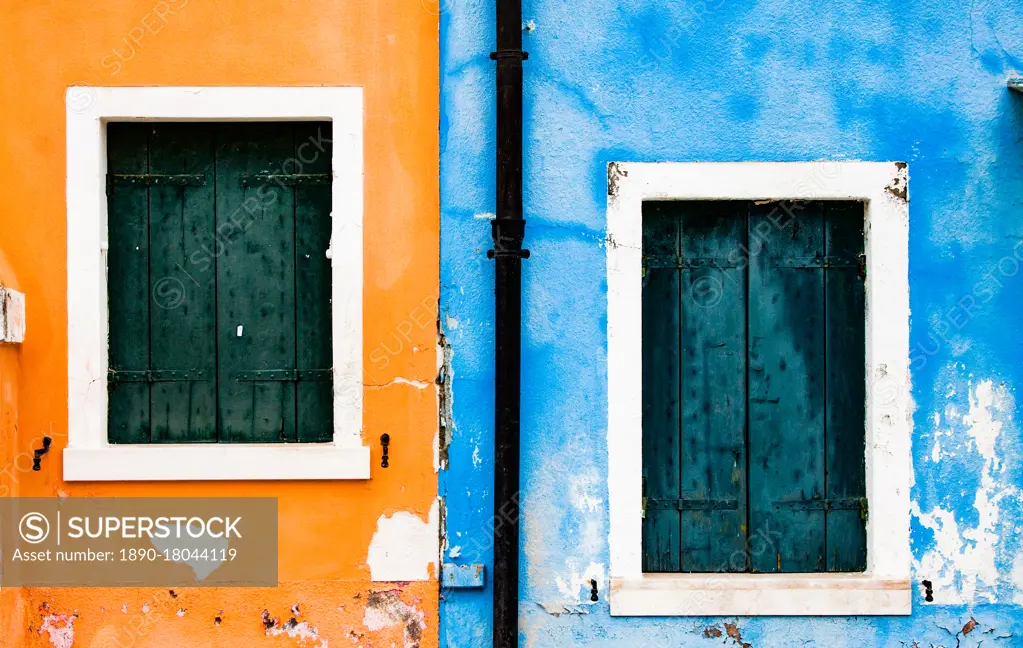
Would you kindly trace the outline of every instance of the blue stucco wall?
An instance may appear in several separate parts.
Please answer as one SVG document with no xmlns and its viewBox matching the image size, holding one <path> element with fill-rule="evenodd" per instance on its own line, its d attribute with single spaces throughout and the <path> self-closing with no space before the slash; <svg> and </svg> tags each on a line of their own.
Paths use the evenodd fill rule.
<svg viewBox="0 0 1023 648">
<path fill-rule="evenodd" d="M 1023 646 L 1023 505 L 1020 498 L 1023 469 L 1015 392 L 1023 383 L 1023 242 L 1023 95 L 1006 90 L 1006 79 L 1023 70 L 1023 3 L 1018 0 L 834 0 L 827 2 L 800 0 L 525 0 L 525 208 L 530 259 L 524 263 L 521 629 L 524 646 L 819 646 Z M 935 602 L 926 604 L 919 590 L 912 617 L 815 619 L 626 619 L 609 617 L 607 602 L 606 404 L 607 400 L 605 251 L 606 165 L 609 161 L 800 161 L 804 160 L 906 160 L 911 175 L 910 266 L 914 478 L 912 531 L 914 582 L 933 580 Z M 441 22 L 442 311 L 452 355 L 453 434 L 441 486 L 447 508 L 446 561 L 490 564 L 492 453 L 493 265 L 486 258 L 494 199 L 493 2 L 447 0 Z M 441 645 L 460 648 L 489 645 L 490 589 L 444 591 Z M 589 605 L 587 580 L 599 580 L 602 600 Z"/>
</svg>

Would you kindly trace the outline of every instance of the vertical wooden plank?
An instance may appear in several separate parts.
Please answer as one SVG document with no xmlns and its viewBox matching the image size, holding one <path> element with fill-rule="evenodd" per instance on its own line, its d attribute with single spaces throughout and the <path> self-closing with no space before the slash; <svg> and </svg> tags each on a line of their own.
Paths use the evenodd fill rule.
<svg viewBox="0 0 1023 648">
<path fill-rule="evenodd" d="M 108 197 L 108 298 L 110 318 L 109 335 L 109 366 L 111 370 L 142 371 L 149 369 L 150 303 L 149 270 L 148 195 L 146 187 L 141 185 L 115 186 Z M 150 388 L 147 382 L 111 382 L 109 386 L 109 405 L 108 438 L 111 443 L 146 443 L 150 441 Z M 148 170 L 147 124 L 110 123 L 107 127 L 108 174 L 145 174 Z"/>
<path fill-rule="evenodd" d="M 687 501 L 681 515 L 682 572 L 746 571 L 746 460 L 745 449 L 746 415 L 746 202 L 735 201 L 674 203 L 682 209 L 681 246 L 684 265 L 681 280 L 681 380 L 682 384 L 681 411 L 682 438 L 681 453 L 682 499 Z"/>
<path fill-rule="evenodd" d="M 824 294 L 822 267 L 801 267 L 824 255 L 823 206 L 820 202 L 799 204 L 777 203 L 751 206 L 749 238 L 751 251 L 749 278 L 749 371 L 750 532 L 751 560 L 754 572 L 816 572 L 825 569 L 824 492 Z M 784 215 L 790 205 L 795 218 Z"/>
<path fill-rule="evenodd" d="M 833 202 L 825 206 L 826 253 L 839 264 L 825 271 L 827 373 L 826 396 L 826 493 L 829 501 L 848 502 L 866 497 L 865 470 L 865 319 L 864 278 L 857 263 L 864 250 L 864 204 L 856 202 Z M 833 508 L 826 516 L 827 570 L 839 572 L 865 571 L 866 567 L 866 542 L 865 521 L 859 509 Z"/>
<path fill-rule="evenodd" d="M 679 254 L 679 209 L 671 203 L 647 202 L 643 204 L 643 243 L 644 269 L 642 300 L 643 370 L 643 451 L 645 494 L 648 504 L 643 524 L 643 569 L 647 572 L 676 572 L 680 570 L 680 512 L 674 505 L 680 494 L 680 420 L 679 395 L 680 387 L 679 272 L 676 266 Z"/>
<path fill-rule="evenodd" d="M 328 370 L 332 367 L 331 290 L 331 262 L 326 256 L 331 234 L 331 184 L 299 185 L 295 190 L 295 231 L 296 367 L 300 370 Z M 304 442 L 330 442 L 333 437 L 332 381 L 302 381 L 297 383 L 297 440 Z M 330 122 L 295 124 L 295 159 L 301 163 L 302 172 L 308 174 L 331 174 L 332 132 Z"/>
<path fill-rule="evenodd" d="M 216 441 L 215 325 L 214 236 L 215 227 L 213 149 L 212 127 L 203 124 L 150 124 L 150 173 L 155 174 L 204 174 L 206 186 L 174 186 L 154 184 L 150 189 L 150 268 L 152 300 L 151 317 L 151 364 L 153 369 L 178 371 L 203 372 L 202 382 L 157 382 L 152 385 L 152 442 L 191 443 Z"/>
<path fill-rule="evenodd" d="M 279 442 L 295 440 L 295 382 L 238 380 L 240 372 L 295 369 L 294 188 L 269 181 L 251 180 L 248 186 L 242 186 L 241 177 L 294 171 L 281 168 L 294 150 L 293 125 L 274 123 L 223 124 L 218 128 L 216 160 L 218 262 L 217 275 L 218 402 L 221 442 Z"/>
</svg>

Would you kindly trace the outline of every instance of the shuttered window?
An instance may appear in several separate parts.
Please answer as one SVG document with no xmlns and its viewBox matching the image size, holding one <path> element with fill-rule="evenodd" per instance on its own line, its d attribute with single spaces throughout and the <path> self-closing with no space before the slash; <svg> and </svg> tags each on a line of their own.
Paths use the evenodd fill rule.
<svg viewBox="0 0 1023 648">
<path fill-rule="evenodd" d="M 866 568 L 865 398 L 864 205 L 858 202 L 757 203 L 744 201 L 646 202 L 643 206 L 643 449 L 644 483 L 643 564 L 645 572 L 857 572 Z"/>
<path fill-rule="evenodd" d="M 333 439 L 332 411 L 329 241 L 331 200 L 331 123 L 110 123 L 107 134 L 108 173 L 109 437 L 110 443 L 323 442 Z"/>
</svg>

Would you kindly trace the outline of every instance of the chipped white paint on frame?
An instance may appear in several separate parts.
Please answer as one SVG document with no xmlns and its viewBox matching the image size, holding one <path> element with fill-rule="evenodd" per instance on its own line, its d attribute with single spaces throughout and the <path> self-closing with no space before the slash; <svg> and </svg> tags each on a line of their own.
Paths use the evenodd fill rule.
<svg viewBox="0 0 1023 648">
<path fill-rule="evenodd" d="M 912 604 L 910 579 L 909 492 L 912 479 L 909 359 L 908 218 L 908 170 L 903 162 L 836 162 L 752 163 L 612 163 L 608 165 L 607 248 L 608 318 L 608 478 L 611 612 L 614 616 L 793 615 L 910 614 Z M 837 574 L 774 576 L 760 574 L 708 575 L 647 575 L 642 573 L 642 447 L 641 338 L 642 203 L 651 200 L 856 200 L 865 203 L 867 293 L 865 379 L 867 383 L 866 424 L 866 477 L 870 514 L 867 526 L 868 564 L 866 575 Z"/>
<path fill-rule="evenodd" d="M 416 514 L 404 511 L 395 512 L 392 516 L 381 515 L 377 522 L 377 528 L 369 547 L 366 562 L 370 568 L 372 581 L 378 582 L 399 581 L 420 581 L 431 580 L 431 565 L 436 575 L 439 561 L 439 500 L 434 499 L 426 521 Z"/>
<path fill-rule="evenodd" d="M 63 451 L 64 481 L 186 480 L 369 479 L 370 449 L 362 445 L 363 205 L 363 93 L 360 87 L 70 87 L 67 94 L 87 93 L 94 99 L 84 111 L 74 102 L 66 102 L 67 172 L 67 268 L 68 326 L 68 447 Z M 334 432 L 331 444 L 202 444 L 110 445 L 107 440 L 108 310 L 106 272 L 107 228 L 106 175 L 106 124 L 112 121 L 303 121 L 328 120 L 333 124 L 331 232 L 330 248 L 334 395 Z"/>
<path fill-rule="evenodd" d="M 0 342 L 7 343 L 22 343 L 25 337 L 26 325 L 25 294 L 16 290 L 0 286 Z"/>
</svg>

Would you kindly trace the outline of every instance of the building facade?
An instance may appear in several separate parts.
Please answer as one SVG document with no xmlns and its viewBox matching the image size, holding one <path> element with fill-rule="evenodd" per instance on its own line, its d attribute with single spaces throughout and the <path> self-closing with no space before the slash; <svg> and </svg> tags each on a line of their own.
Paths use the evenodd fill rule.
<svg viewBox="0 0 1023 648">
<path fill-rule="evenodd" d="M 0 9 L 0 39 L 10 73 L 0 83 L 5 119 L 1 163 L 10 200 L 3 214 L 2 284 L 25 296 L 24 341 L 3 346 L 3 495 L 28 497 L 268 496 L 279 498 L 279 588 L 2 588 L 2 645 L 43 647 L 329 645 L 435 646 L 438 624 L 435 348 L 438 281 L 437 10 L 416 3 L 255 3 L 131 0 L 82 4 L 16 3 Z M 178 411 L 161 423 L 162 404 L 142 413 L 111 395 L 109 415 L 128 434 L 146 456 L 125 456 L 100 427 L 97 446 L 88 439 L 90 425 L 108 416 L 79 379 L 103 364 L 101 327 L 109 325 L 112 369 L 167 371 L 226 360 L 203 356 L 219 336 L 209 329 L 209 288 L 216 276 L 219 304 L 240 306 L 239 321 L 218 310 L 218 327 L 239 343 L 256 339 L 237 359 L 269 369 L 255 354 L 281 343 L 292 327 L 272 332 L 273 307 L 246 310 L 224 291 L 244 292 L 282 270 L 315 275 L 316 290 L 292 294 L 264 283 L 250 298 L 291 300 L 283 312 L 304 317 L 331 306 L 333 318 L 362 329 L 362 345 L 347 348 L 348 334 L 335 335 L 333 348 L 366 373 L 334 403 L 358 417 L 335 418 L 352 449 L 301 456 L 224 456 L 191 475 L 210 455 L 177 456 L 157 443 L 189 431 L 215 435 L 208 400 L 190 399 L 191 423 Z M 287 236 L 238 221 L 246 234 L 270 235 L 258 249 L 282 254 L 274 261 L 232 235 L 225 219 L 261 186 L 245 187 L 230 176 L 230 159 L 283 174 L 324 174 L 334 196 L 323 202 L 322 188 L 273 184 L 281 201 L 292 196 L 322 225 L 333 210 L 345 213 L 344 225 L 278 249 Z M 146 352 L 146 326 L 169 345 L 144 367 L 113 355 L 119 339 L 142 326 L 131 353 Z M 108 197 L 111 219 L 149 216 L 148 236 L 99 222 L 104 162 L 117 178 Z M 195 186 L 131 185 L 145 175 L 198 176 Z M 172 219 L 212 218 L 215 186 L 217 229 L 197 233 Z M 231 258 L 270 263 L 239 271 L 234 287 L 223 285 Z M 276 405 L 279 386 L 261 385 L 254 406 Z M 31 459 L 46 435 L 53 444 L 34 472 Z M 177 407 L 184 399 L 173 383 L 152 383 L 173 391 L 165 406 Z M 331 281 L 331 268 L 351 270 L 358 282 Z M 383 434 L 390 434 L 390 468 L 381 468 Z M 331 286 L 345 286 L 349 300 L 331 305 Z M 331 415 L 330 398 L 299 409 Z M 315 127 L 327 119 L 340 128 L 332 135 Z M 109 291 L 109 320 L 96 297 Z M 122 395 L 146 383 L 117 384 Z M 318 348 L 315 339 L 305 338 L 298 350 Z M 197 119 L 216 131 L 190 130 Z M 75 471 L 75 448 L 85 452 Z M 345 259 L 362 259 L 354 270 Z"/>
<path fill-rule="evenodd" d="M 519 646 L 789 647 L 1016 646 L 1022 636 L 1023 570 L 1020 445 L 1015 392 L 1023 377 L 1018 339 L 1023 231 L 1017 224 L 1023 176 L 1023 6 L 1006 0 L 805 3 L 770 0 L 527 2 L 521 11 L 524 60 L 523 202 L 529 258 L 522 261 L 521 489 L 510 501 L 494 502 L 495 319 L 491 221 L 495 216 L 495 6 L 479 0 L 294 3 L 105 0 L 73 7 L 21 2 L 2 9 L 0 33 L 5 59 L 0 180 L 9 198 L 1 219 L 0 494 L 7 497 L 273 497 L 278 499 L 278 588 L 0 587 L 0 646 L 24 647 L 319 646 L 483 647 L 493 645 L 494 537 L 520 524 Z M 171 375 L 217 367 L 217 383 Z"/>
<path fill-rule="evenodd" d="M 1021 377 L 1019 355 L 1011 341 L 1018 326 L 1020 236 L 1015 225 L 1021 185 L 1023 97 L 1006 86 L 1021 68 L 1020 7 L 1014 3 L 902 2 L 859 3 L 723 2 L 524 3 L 524 214 L 530 259 L 523 261 L 522 441 L 520 640 L 523 646 L 934 646 L 1015 645 L 1019 640 L 1019 449 L 1014 394 Z M 644 198 L 837 198 L 834 186 L 858 162 L 904 163 L 910 191 L 899 190 L 897 164 L 872 203 L 908 213 L 907 243 L 886 268 L 866 267 L 868 317 L 880 317 L 870 339 L 905 334 L 895 361 L 868 363 L 868 408 L 877 419 L 883 445 L 901 437 L 912 445 L 883 448 L 894 463 L 869 478 L 897 474 L 906 487 L 891 488 L 892 512 L 869 493 L 869 526 L 895 515 L 898 543 L 870 559 L 895 558 L 897 609 L 875 617 L 838 604 L 827 616 L 774 616 L 791 610 L 712 609 L 718 593 L 739 587 L 719 573 L 715 593 L 681 599 L 668 587 L 637 603 L 617 564 L 631 559 L 615 547 L 625 532 L 638 548 L 637 518 L 619 515 L 623 452 L 616 406 L 638 399 L 636 365 L 618 352 L 630 311 L 619 312 L 621 268 L 640 263 L 630 252 L 638 230 L 622 230 L 616 186 L 636 193 L 636 173 L 663 174 L 669 181 Z M 492 421 L 492 264 L 486 258 L 494 199 L 493 7 L 485 2 L 451 2 L 441 16 L 441 312 L 451 356 L 453 431 L 440 486 L 447 507 L 444 562 L 486 563 L 490 560 Z M 441 645 L 489 645 L 490 592 L 443 590 Z M 867 257 L 903 235 L 889 229 L 882 238 L 867 232 Z M 716 186 L 714 163 L 737 163 L 726 186 Z M 804 162 L 794 176 L 776 175 L 769 163 Z M 908 304 L 874 291 L 908 285 Z M 729 283 L 705 285 L 707 298 Z M 646 617 L 659 601 L 666 616 Z M 638 482 L 624 499 L 640 500 Z M 776 590 L 763 597 L 786 601 Z"/>
</svg>

